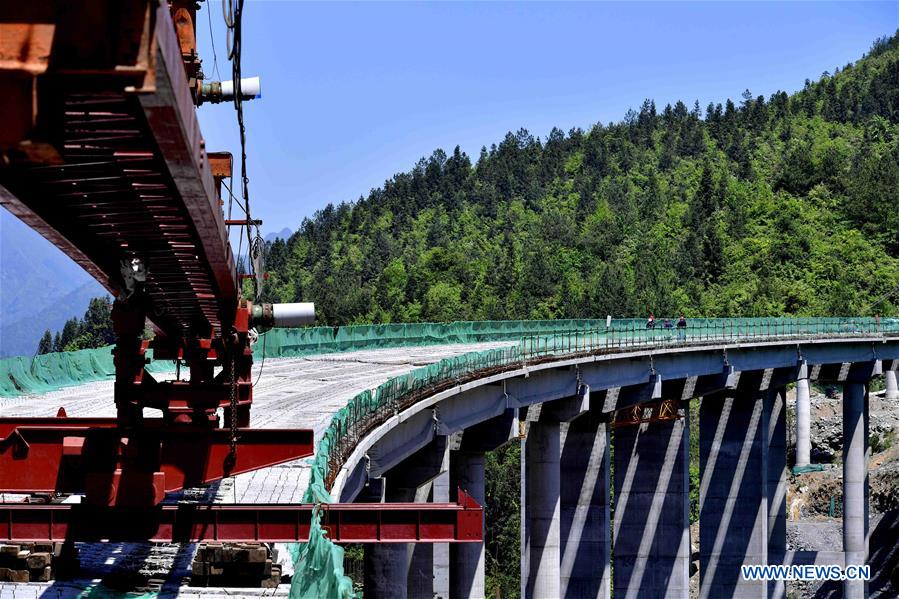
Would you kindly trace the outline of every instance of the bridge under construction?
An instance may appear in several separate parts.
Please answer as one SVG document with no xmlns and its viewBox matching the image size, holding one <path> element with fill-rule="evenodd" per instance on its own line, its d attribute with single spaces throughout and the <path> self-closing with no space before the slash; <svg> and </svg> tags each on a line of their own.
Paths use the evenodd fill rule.
<svg viewBox="0 0 899 599">
<path fill-rule="evenodd" d="M 217 580 L 222 543 L 239 544 L 245 562 L 257 559 L 276 587 L 275 553 L 255 550 L 253 543 L 305 543 L 291 565 L 291 587 L 271 590 L 297 597 L 333 597 L 352 593 L 342 569 L 340 543 L 365 543 L 365 597 L 485 597 L 484 547 L 485 453 L 512 442 L 521 443 L 521 589 L 523 597 L 688 597 L 691 560 L 688 401 L 701 396 L 700 425 L 700 597 L 786 596 L 784 581 L 748 580 L 740 574 L 743 565 L 814 564 L 863 567 L 869 559 L 867 464 L 869 382 L 882 374 L 892 400 L 899 368 L 899 322 L 879 319 L 693 319 L 686 330 L 648 330 L 633 320 L 498 322 L 313 328 L 313 305 L 257 302 L 262 277 L 257 220 L 252 218 L 242 155 L 239 220 L 226 217 L 222 187 L 233 171 L 231 154 L 207 151 L 195 112 L 204 101 L 233 101 L 243 137 L 242 104 L 256 92 L 240 72 L 240 1 L 230 17 L 235 51 L 232 82 L 208 82 L 203 77 L 195 41 L 197 4 L 183 0 L 93 1 L 82 6 L 46 1 L 7 4 L 0 8 L 0 203 L 76 261 L 114 295 L 115 347 L 43 360 L 4 360 L 0 417 L 0 542 L 16 551 L 10 576 L 38 578 L 37 587 L 0 583 L 3 597 L 60 591 L 45 546 L 89 556 L 98 542 L 159 542 L 208 545 L 191 558 L 191 582 Z M 843 545 L 812 551 L 792 551 L 786 544 L 786 386 L 798 387 L 797 462 L 808 462 L 809 380 L 843 387 Z M 252 273 L 237 273 L 228 227 L 239 227 L 251 248 Z M 844 597 L 866 597 L 866 581 L 846 578 Z M 190 593 L 172 578 L 173 592 Z"/>
</svg>

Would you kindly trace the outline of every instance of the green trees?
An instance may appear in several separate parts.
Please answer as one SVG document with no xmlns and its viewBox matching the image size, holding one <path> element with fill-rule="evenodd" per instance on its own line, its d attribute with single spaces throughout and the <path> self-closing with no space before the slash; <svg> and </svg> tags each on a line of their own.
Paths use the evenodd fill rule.
<svg viewBox="0 0 899 599">
<path fill-rule="evenodd" d="M 701 108 L 678 102 L 660 109 L 649 99 L 621 122 L 564 132 L 555 128 L 544 141 L 525 130 L 507 134 L 498 144 L 483 149 L 474 164 L 458 147 L 450 154 L 438 151 L 353 204 L 329 206 L 304 223 L 291 239 L 268 245 L 267 263 L 272 274 L 265 296 L 276 301 L 316 300 L 324 324 L 477 318 L 594 317 L 676 313 L 738 316 L 873 313 L 872 303 L 899 284 L 899 46 L 895 37 L 877 41 L 868 56 L 809 83 L 795 95 L 777 92 L 766 98 L 747 91 L 737 100 Z M 882 315 L 898 312 L 895 295 L 876 307 Z"/>
<path fill-rule="evenodd" d="M 112 343 L 116 340 L 112 329 L 111 312 L 111 304 L 108 298 L 104 297 L 92 298 L 82 320 L 75 317 L 67 320 L 63 327 L 62 331 L 58 331 L 51 339 L 51 332 L 47 329 L 38 344 L 37 353 L 42 354 L 51 352 L 70 351 L 87 348 L 101 347 Z"/>
</svg>

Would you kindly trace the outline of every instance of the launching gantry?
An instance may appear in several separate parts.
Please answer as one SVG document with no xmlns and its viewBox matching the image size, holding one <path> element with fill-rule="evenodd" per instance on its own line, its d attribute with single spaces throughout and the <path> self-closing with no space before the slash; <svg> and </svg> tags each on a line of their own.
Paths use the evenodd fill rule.
<svg viewBox="0 0 899 599">
<path fill-rule="evenodd" d="M 241 84 L 205 81 L 196 49 L 196 3 L 184 0 L 100 0 L 80 3 L 40 1 L 3 3 L 0 15 L 0 204 L 75 260 L 113 295 L 116 418 L 0 418 L 0 492 L 84 495 L 81 505 L 3 505 L 0 539 L 17 540 L 130 538 L 134 539 L 303 540 L 312 506 L 232 505 L 178 508 L 163 505 L 166 493 L 313 455 L 313 432 L 306 429 L 250 429 L 252 344 L 256 332 L 275 326 L 305 326 L 314 320 L 313 304 L 257 304 L 243 297 L 226 227 L 259 221 L 225 221 L 221 184 L 232 172 L 229 153 L 207 153 L 195 112 L 198 104 L 232 99 L 237 87 L 244 100 L 259 94 L 258 79 L 240 79 Z M 337 526 L 328 529 L 336 540 L 403 541 L 481 541 L 482 509 L 462 495 L 460 503 L 426 507 L 378 504 L 330 507 Z M 174 360 L 190 369 L 190 380 L 158 381 L 146 370 L 150 349 L 154 360 Z M 354 534 L 347 522 L 377 524 Z M 160 411 L 160 417 L 144 417 L 146 407 Z M 144 339 L 147 322 L 153 328 L 153 340 Z"/>
</svg>

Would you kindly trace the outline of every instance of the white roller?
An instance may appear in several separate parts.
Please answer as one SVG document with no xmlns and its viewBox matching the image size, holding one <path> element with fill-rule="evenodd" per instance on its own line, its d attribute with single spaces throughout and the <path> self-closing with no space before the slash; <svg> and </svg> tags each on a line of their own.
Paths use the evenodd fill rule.
<svg viewBox="0 0 899 599">
<path fill-rule="evenodd" d="M 252 99 L 261 98 L 261 79 L 257 76 L 248 78 L 241 78 L 241 90 L 242 98 L 246 100 Z M 222 98 L 225 100 L 233 100 L 234 96 L 234 87 L 233 80 L 221 81 Z"/>
<path fill-rule="evenodd" d="M 272 315 L 275 327 L 299 327 L 314 324 L 315 320 L 315 310 L 314 303 L 276 303 L 272 305 Z"/>
</svg>

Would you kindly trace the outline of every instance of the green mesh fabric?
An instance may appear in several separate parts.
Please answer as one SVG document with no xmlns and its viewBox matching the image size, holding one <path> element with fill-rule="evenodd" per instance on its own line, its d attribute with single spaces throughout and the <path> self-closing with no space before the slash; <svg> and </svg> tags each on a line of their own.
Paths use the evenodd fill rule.
<svg viewBox="0 0 899 599">
<path fill-rule="evenodd" d="M 101 583 L 93 584 L 77 595 L 78 599 L 161 599 L 174 598 L 178 593 L 169 591 L 139 593 L 141 592 L 123 592 L 118 590 L 112 589 Z"/>
<path fill-rule="evenodd" d="M 314 327 L 303 329 L 274 329 L 262 335 L 260 342 L 254 346 L 254 355 L 259 358 L 299 357 L 321 353 L 355 351 L 380 348 L 458 343 L 475 343 L 493 341 L 516 340 L 529 335 L 604 327 L 605 320 L 566 319 L 562 320 L 528 321 L 463 321 L 448 323 L 425 323 L 364 325 L 341 327 Z"/>
<path fill-rule="evenodd" d="M 65 387 L 114 377 L 115 371 L 112 352 L 113 345 L 100 348 L 79 350 L 70 352 L 57 352 L 31 357 L 16 357 L 0 359 L 0 397 L 7 397 L 28 394 L 44 393 Z M 149 372 L 168 372 L 174 370 L 173 362 L 165 361 L 151 362 L 146 366 Z M 148 350 L 147 357 L 152 360 L 152 350 Z"/>
<path fill-rule="evenodd" d="M 344 549 L 327 539 L 321 526 L 320 512 L 317 508 L 313 512 L 308 543 L 288 545 L 288 550 L 294 563 L 295 573 L 292 579 L 289 595 L 292 599 L 316 599 L 323 598 L 346 599 L 354 596 L 351 579 L 344 575 L 343 565 L 344 561 Z"/>
<path fill-rule="evenodd" d="M 792 469 L 792 473 L 795 475 L 806 474 L 804 473 L 824 471 L 825 467 L 821 464 L 810 464 L 805 466 L 794 466 Z"/>
</svg>

